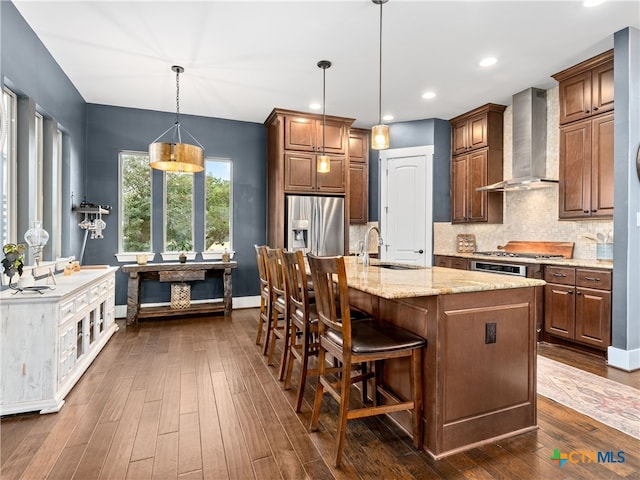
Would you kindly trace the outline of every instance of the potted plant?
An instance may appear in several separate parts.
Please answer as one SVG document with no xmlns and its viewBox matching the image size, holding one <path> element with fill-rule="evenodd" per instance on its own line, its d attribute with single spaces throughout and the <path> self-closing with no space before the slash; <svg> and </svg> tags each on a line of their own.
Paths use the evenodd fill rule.
<svg viewBox="0 0 640 480">
<path fill-rule="evenodd" d="M 12 279 L 16 273 L 21 276 L 23 272 L 24 262 L 24 258 L 25 244 L 7 244 L 3 246 L 3 252 L 5 256 L 2 262 L 4 273 L 9 279 L 9 285 L 11 286 Z"/>
</svg>

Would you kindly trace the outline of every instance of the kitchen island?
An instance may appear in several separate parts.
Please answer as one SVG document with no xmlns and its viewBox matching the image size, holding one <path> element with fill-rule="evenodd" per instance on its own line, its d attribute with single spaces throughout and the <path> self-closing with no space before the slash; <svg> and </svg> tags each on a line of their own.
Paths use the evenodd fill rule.
<svg viewBox="0 0 640 480">
<path fill-rule="evenodd" d="M 428 342 L 423 355 L 424 436 L 423 449 L 436 459 L 490 442 L 536 429 L 536 293 L 546 282 L 536 279 L 437 267 L 401 269 L 385 268 L 374 260 L 367 268 L 349 256 L 346 261 L 351 303 L 355 306 L 424 337 Z M 385 363 L 384 380 L 400 397 L 408 398 L 410 394 L 409 366 L 405 358 Z M 410 416 L 406 411 L 392 416 L 407 432 L 411 432 Z"/>
</svg>

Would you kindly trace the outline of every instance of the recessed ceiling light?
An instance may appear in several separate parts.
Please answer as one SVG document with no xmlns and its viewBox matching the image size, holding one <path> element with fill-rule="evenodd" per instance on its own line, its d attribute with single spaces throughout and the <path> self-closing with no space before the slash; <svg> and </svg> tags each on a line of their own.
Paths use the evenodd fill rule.
<svg viewBox="0 0 640 480">
<path fill-rule="evenodd" d="M 493 57 L 488 57 L 483 59 L 479 62 L 479 64 L 480 66 L 485 67 L 491 66 L 497 63 L 497 59 Z"/>
<path fill-rule="evenodd" d="M 597 6 L 605 2 L 607 0 L 586 0 L 583 2 L 583 6 L 589 8 Z"/>
<path fill-rule="evenodd" d="M 318 110 L 322 108 L 322 105 L 318 103 L 311 103 L 309 106 L 310 109 L 314 110 Z"/>
<path fill-rule="evenodd" d="M 386 121 L 389 121 L 394 119 L 394 116 L 389 114 L 387 114 L 383 116 L 382 119 Z"/>
<path fill-rule="evenodd" d="M 423 99 L 431 99 L 435 97 L 436 96 L 435 92 L 429 91 L 422 94 L 422 96 Z"/>
</svg>

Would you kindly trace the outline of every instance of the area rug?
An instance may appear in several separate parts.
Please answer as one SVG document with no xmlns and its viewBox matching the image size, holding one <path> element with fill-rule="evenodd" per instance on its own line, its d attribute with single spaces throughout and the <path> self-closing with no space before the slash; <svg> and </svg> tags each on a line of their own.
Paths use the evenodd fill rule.
<svg viewBox="0 0 640 480">
<path fill-rule="evenodd" d="M 640 390 L 610 380 L 572 367 L 538 355 L 537 385 L 538 393 L 633 437 L 640 439 Z"/>
</svg>

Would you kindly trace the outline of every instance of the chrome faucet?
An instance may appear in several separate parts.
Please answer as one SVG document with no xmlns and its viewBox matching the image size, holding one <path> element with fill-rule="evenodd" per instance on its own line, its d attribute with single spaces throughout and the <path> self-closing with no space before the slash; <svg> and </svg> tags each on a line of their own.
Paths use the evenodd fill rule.
<svg viewBox="0 0 640 480">
<path fill-rule="evenodd" d="M 375 230 L 378 234 L 378 246 L 383 245 L 383 240 L 380 234 L 378 227 L 374 225 L 369 228 L 366 233 L 364 238 L 364 242 L 363 265 L 368 267 L 370 263 L 369 254 L 369 238 L 372 231 Z"/>
</svg>

